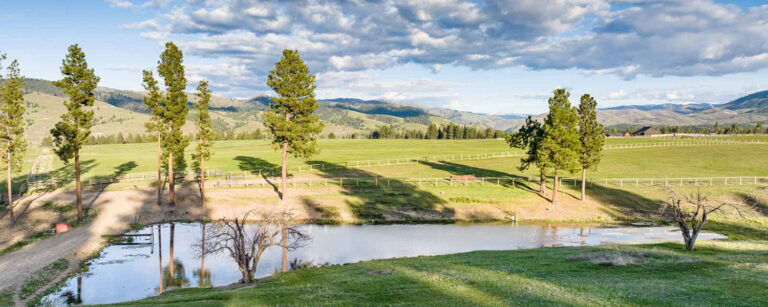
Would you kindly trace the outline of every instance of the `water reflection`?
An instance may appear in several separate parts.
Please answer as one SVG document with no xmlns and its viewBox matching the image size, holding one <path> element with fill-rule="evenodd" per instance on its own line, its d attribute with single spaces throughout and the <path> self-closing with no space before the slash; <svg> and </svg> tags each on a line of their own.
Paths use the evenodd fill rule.
<svg viewBox="0 0 768 307">
<path fill-rule="evenodd" d="M 338 264 L 375 259 L 457 253 L 478 250 L 502 250 L 557 246 L 584 246 L 608 243 L 645 243 L 665 241 L 683 241 L 678 229 L 671 227 L 576 228 L 529 225 L 341 225 L 305 225 L 305 230 L 313 239 L 307 246 L 289 253 L 278 247 L 268 249 L 262 257 L 255 276 L 262 277 L 270 275 L 289 263 L 294 267 L 303 262 Z M 186 287 L 208 287 L 225 285 L 237 282 L 241 277 L 238 267 L 226 253 L 202 257 L 200 252 L 206 225 L 199 223 L 179 223 L 152 226 L 135 233 L 154 234 L 156 240 L 134 244 L 110 246 L 103 250 L 101 257 L 91 261 L 88 273 L 68 280 L 62 289 L 46 298 L 46 302 L 56 306 L 82 303 L 87 304 L 110 303 L 138 299 L 160 293 L 171 288 Z M 700 239 L 722 238 L 722 236 L 710 233 L 701 233 Z M 150 256 L 157 250 L 157 260 Z"/>
</svg>

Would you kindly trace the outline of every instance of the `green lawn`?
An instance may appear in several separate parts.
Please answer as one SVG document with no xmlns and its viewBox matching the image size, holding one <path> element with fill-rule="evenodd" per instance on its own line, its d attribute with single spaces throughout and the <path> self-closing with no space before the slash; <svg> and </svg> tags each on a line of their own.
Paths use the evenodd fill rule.
<svg viewBox="0 0 768 307">
<path fill-rule="evenodd" d="M 756 306 L 768 304 L 768 296 L 764 296 L 768 283 L 768 242 L 763 241 L 768 230 L 765 226 L 752 226 L 757 232 L 743 232 L 741 226 L 721 227 L 717 230 L 727 234 L 742 233 L 742 241 L 700 241 L 695 252 L 685 252 L 681 244 L 672 243 L 630 246 L 566 247 L 511 251 L 483 251 L 441 256 L 371 261 L 345 265 L 298 270 L 262 280 L 254 286 L 235 290 L 212 289 L 187 289 L 168 292 L 160 296 L 122 304 L 133 306 L 246 306 L 279 305 L 337 306 L 352 305 L 417 305 L 440 306 L 503 305 L 633 306 L 640 305 L 675 306 L 710 306 L 725 305 Z"/>
<path fill-rule="evenodd" d="M 768 176 L 768 166 L 754 162 L 766 157 L 768 153 L 768 145 L 710 145 L 704 146 L 665 147 L 611 150 L 605 150 L 603 161 L 597 171 L 587 173 L 591 177 L 669 177 L 692 176 L 702 177 L 711 176 Z M 465 140 L 461 141 L 431 140 L 320 140 L 321 153 L 308 160 L 290 159 L 289 164 L 293 166 L 311 163 L 335 163 L 359 160 L 376 160 L 456 154 L 494 153 L 520 150 L 510 149 L 503 140 Z M 156 170 L 156 145 L 152 143 L 139 144 L 97 145 L 84 147 L 82 158 L 85 177 L 110 175 L 119 173 L 150 172 Z M 401 177 L 436 177 L 458 172 L 462 173 L 489 176 L 524 175 L 516 169 L 520 158 L 507 158 L 459 161 L 400 166 L 392 166 L 365 168 L 372 176 Z M 224 141 L 215 143 L 213 158 L 205 164 L 207 168 L 234 171 L 245 169 L 270 168 L 280 165 L 280 153 L 273 150 L 272 146 L 266 141 Z M 54 170 L 64 170 L 64 164 L 56 159 L 54 163 Z M 627 142 L 627 139 L 609 139 L 607 143 Z M 652 139 L 630 139 L 634 142 L 641 143 Z M 333 171 L 341 176 L 345 170 Z M 535 175 L 536 170 L 532 170 L 526 175 Z"/>
</svg>

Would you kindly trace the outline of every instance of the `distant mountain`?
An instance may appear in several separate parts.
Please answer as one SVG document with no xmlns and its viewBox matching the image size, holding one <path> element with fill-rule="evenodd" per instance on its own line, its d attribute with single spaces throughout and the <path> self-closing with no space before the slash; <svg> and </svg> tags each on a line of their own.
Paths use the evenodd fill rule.
<svg viewBox="0 0 768 307">
<path fill-rule="evenodd" d="M 534 116 L 531 114 L 489 114 L 489 115 L 498 117 L 506 119 L 524 119 L 528 117 L 529 116 Z"/>
<path fill-rule="evenodd" d="M 698 110 L 702 110 L 711 108 L 713 106 L 710 104 L 654 104 L 650 105 L 626 105 L 614 107 L 605 108 L 601 108 L 601 110 L 623 110 L 634 109 L 643 111 L 666 110 L 682 111 L 689 112 L 693 112 Z"/>
<path fill-rule="evenodd" d="M 441 108 L 424 108 L 419 106 L 380 100 L 366 100 L 354 98 L 319 99 L 317 114 L 327 124 L 324 133 L 349 134 L 354 132 L 367 133 L 383 125 L 391 125 L 397 128 L 424 129 L 431 124 L 443 125 L 451 123 L 489 127 L 501 130 L 515 130 L 524 123 L 527 114 L 484 114 Z M 676 125 L 686 125 L 743 123 L 768 122 L 768 91 L 754 93 L 724 104 L 679 104 L 631 105 L 598 109 L 598 120 L 606 126 L 623 125 L 641 126 Z M 104 88 L 97 88 L 96 95 L 95 133 L 107 134 L 120 132 L 127 133 L 144 133 L 143 123 L 149 118 L 143 103 L 144 92 Z M 212 116 L 216 130 L 233 130 L 239 132 L 262 127 L 263 111 L 267 110 L 272 98 L 268 96 L 258 96 L 247 99 L 237 99 L 214 96 L 211 102 Z M 40 138 L 51 127 L 63 110 L 60 102 L 64 97 L 63 93 L 49 81 L 37 79 L 26 79 L 25 96 L 31 115 L 27 117 L 31 130 L 36 130 L 32 139 Z M 543 113 L 532 117 L 542 119 Z"/>
<path fill-rule="evenodd" d="M 719 107 L 730 110 L 748 110 L 760 112 L 768 112 L 768 90 L 754 93 L 737 99 L 733 101 L 726 103 Z"/>
</svg>

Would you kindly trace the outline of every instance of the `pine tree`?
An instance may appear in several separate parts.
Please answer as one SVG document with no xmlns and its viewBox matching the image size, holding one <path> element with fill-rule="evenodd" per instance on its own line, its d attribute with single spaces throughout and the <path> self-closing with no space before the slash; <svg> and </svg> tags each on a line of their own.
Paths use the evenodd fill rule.
<svg viewBox="0 0 768 307">
<path fill-rule="evenodd" d="M 273 136 L 273 145 L 282 150 L 282 190 L 281 199 L 284 203 L 287 198 L 287 158 L 289 153 L 296 157 L 307 158 L 319 152 L 316 140 L 323 127 L 323 123 L 312 113 L 318 108 L 315 98 L 315 75 L 311 75 L 308 67 L 299 56 L 298 51 L 292 50 L 284 50 L 282 58 L 275 64 L 275 68 L 269 72 L 267 83 L 277 94 L 269 105 L 269 109 L 265 114 L 265 124 L 270 130 Z"/>
<path fill-rule="evenodd" d="M 205 205 L 205 182 L 204 161 L 209 160 L 212 154 L 212 141 L 215 136 L 212 125 L 211 118 L 209 112 L 209 105 L 212 91 L 208 87 L 208 81 L 202 80 L 198 85 L 196 94 L 197 100 L 194 105 L 197 112 L 195 119 L 196 134 L 197 144 L 195 152 L 192 157 L 196 164 L 195 166 L 199 171 L 201 198 L 201 206 Z"/>
<path fill-rule="evenodd" d="M 581 191 L 581 201 L 585 202 L 586 182 L 586 169 L 595 169 L 600 162 L 605 138 L 604 126 L 597 122 L 596 107 L 597 103 L 594 98 L 588 94 L 584 94 L 581 98 L 581 102 L 578 108 L 579 124 L 579 137 L 581 145 L 580 162 L 582 170 Z"/>
<path fill-rule="evenodd" d="M 546 192 L 546 167 L 542 162 L 540 149 L 544 134 L 543 128 L 541 123 L 533 119 L 529 116 L 526 120 L 524 125 L 515 133 L 509 136 L 507 139 L 508 144 L 512 147 L 522 149 L 526 151 L 526 156 L 521 158 L 521 162 L 518 168 L 521 172 L 527 170 L 531 165 L 535 165 L 539 169 L 540 179 L 540 193 L 545 196 Z"/>
<path fill-rule="evenodd" d="M 66 163 L 74 158 L 77 206 L 77 222 L 83 222 L 80 174 L 80 152 L 83 146 L 87 144 L 93 119 L 93 111 L 85 109 L 94 105 L 94 92 L 100 79 L 95 74 L 93 69 L 88 67 L 84 53 L 76 43 L 68 48 L 68 53 L 62 63 L 61 71 L 64 77 L 60 80 L 52 83 L 61 89 L 69 99 L 64 102 L 67 111 L 61 115 L 61 119 L 51 131 L 54 144 L 54 151 L 58 157 Z"/>
<path fill-rule="evenodd" d="M 8 72 L 4 81 L 0 86 L 0 148 L 3 153 L 1 159 L 6 166 L 7 174 L 7 201 L 10 217 L 13 224 L 15 220 L 13 208 L 12 185 L 12 174 L 21 170 L 23 156 L 27 148 L 27 141 L 25 135 L 25 124 L 23 120 L 24 114 L 26 110 L 24 103 L 22 88 L 24 85 L 23 76 L 21 76 L 18 61 L 14 60 L 7 69 Z M 2 67 L 2 62 L 5 58 L 5 54 L 0 54 L 0 70 Z"/>
<path fill-rule="evenodd" d="M 428 127 L 426 135 L 427 140 L 428 139 L 438 139 L 439 135 L 438 129 L 436 125 L 434 124 L 430 124 Z"/>
<path fill-rule="evenodd" d="M 552 169 L 554 177 L 554 184 L 552 198 L 552 204 L 556 205 L 559 185 L 559 172 L 563 170 L 571 172 L 575 172 L 579 167 L 579 159 L 580 145 L 578 129 L 578 118 L 576 110 L 571 105 L 568 99 L 570 95 L 565 89 L 558 89 L 554 91 L 554 96 L 549 99 L 549 113 L 545 119 L 543 127 L 544 135 L 540 148 L 541 157 L 544 167 Z"/>
<path fill-rule="evenodd" d="M 189 111 L 187 105 L 188 99 L 185 92 L 187 82 L 184 71 L 182 51 L 171 41 L 165 44 L 166 49 L 161 55 L 161 59 L 158 64 L 158 73 L 163 78 L 166 89 L 165 95 L 162 101 L 163 115 L 162 117 L 164 130 L 162 134 L 163 156 L 167 158 L 169 189 L 169 205 L 175 206 L 174 165 L 180 168 L 184 163 L 184 151 L 190 141 L 183 134 L 181 130 L 186 121 L 186 117 Z"/>
<path fill-rule="evenodd" d="M 165 130 L 163 118 L 164 114 L 162 99 L 158 84 L 151 71 L 143 70 L 143 87 L 149 93 L 144 98 L 144 104 L 150 111 L 152 115 L 151 119 L 145 125 L 147 133 L 155 133 L 157 137 L 158 170 L 157 175 L 157 205 L 161 206 L 162 182 L 162 134 Z"/>
<path fill-rule="evenodd" d="M 758 122 L 756 125 L 755 129 L 755 133 L 757 134 L 761 134 L 765 133 L 765 130 L 762 124 L 763 123 Z"/>
</svg>

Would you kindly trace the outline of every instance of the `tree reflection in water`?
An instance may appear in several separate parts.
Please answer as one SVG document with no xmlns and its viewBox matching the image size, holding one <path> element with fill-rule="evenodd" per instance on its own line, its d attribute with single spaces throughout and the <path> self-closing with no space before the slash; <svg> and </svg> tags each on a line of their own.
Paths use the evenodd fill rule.
<svg viewBox="0 0 768 307">
<path fill-rule="evenodd" d="M 78 275 L 77 280 L 77 292 L 76 294 L 71 291 L 67 291 L 62 294 L 61 297 L 65 299 L 65 303 L 69 306 L 76 305 L 80 305 L 83 303 L 82 298 L 82 275 Z"/>
<path fill-rule="evenodd" d="M 197 278 L 198 282 L 198 287 L 203 288 L 207 288 L 212 287 L 211 274 L 209 271 L 205 270 L 205 235 L 206 223 L 202 221 L 201 226 L 201 262 L 200 269 L 196 269 L 192 274 Z"/>
</svg>

